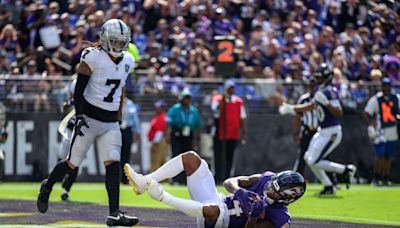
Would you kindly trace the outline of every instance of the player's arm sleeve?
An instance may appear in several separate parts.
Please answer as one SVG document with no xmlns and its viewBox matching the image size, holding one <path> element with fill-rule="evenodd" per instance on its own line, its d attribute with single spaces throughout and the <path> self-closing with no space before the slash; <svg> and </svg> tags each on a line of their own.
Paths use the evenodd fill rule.
<svg viewBox="0 0 400 228">
<path fill-rule="evenodd" d="M 92 72 L 91 68 L 87 64 L 86 62 L 82 62 L 79 64 L 78 71 L 78 75 L 74 93 L 74 105 L 76 113 L 76 115 L 81 115 L 83 114 L 84 100 L 84 91 L 89 81 L 90 76 Z"/>
</svg>

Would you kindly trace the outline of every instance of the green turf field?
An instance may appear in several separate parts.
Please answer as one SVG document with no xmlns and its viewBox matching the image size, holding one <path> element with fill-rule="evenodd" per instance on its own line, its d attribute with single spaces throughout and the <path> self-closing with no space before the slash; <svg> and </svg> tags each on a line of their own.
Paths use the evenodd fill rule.
<svg viewBox="0 0 400 228">
<path fill-rule="evenodd" d="M 308 184 L 305 196 L 297 202 L 290 206 L 290 212 L 294 218 L 307 218 L 325 220 L 333 220 L 358 223 L 393 225 L 400 226 L 400 186 L 384 187 L 372 187 L 368 185 L 353 185 L 350 190 L 345 190 L 343 185 L 341 190 L 334 197 L 322 198 L 316 197 L 315 193 L 319 191 L 322 187 L 315 184 Z M 70 195 L 71 200 L 75 201 L 97 203 L 107 205 L 107 198 L 104 183 L 77 183 L 73 188 Z M 11 199 L 36 200 L 37 195 L 39 188 L 39 183 L 0 183 L 0 199 Z M 140 196 L 135 196 L 129 186 L 125 185 L 121 187 L 121 205 L 126 206 L 144 207 L 165 208 L 169 207 L 151 199 L 147 194 Z M 173 186 L 165 185 L 165 189 L 174 195 L 187 198 L 189 197 L 186 187 Z M 61 189 L 60 185 L 56 185 L 51 196 L 51 201 L 61 201 L 60 197 Z M 218 190 L 223 191 L 222 186 Z"/>
</svg>

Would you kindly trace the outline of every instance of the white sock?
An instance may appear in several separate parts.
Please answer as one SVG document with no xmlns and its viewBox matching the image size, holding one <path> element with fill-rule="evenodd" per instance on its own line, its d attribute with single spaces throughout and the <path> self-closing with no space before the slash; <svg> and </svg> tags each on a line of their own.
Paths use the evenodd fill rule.
<svg viewBox="0 0 400 228">
<path fill-rule="evenodd" d="M 174 208 L 184 213 L 189 216 L 194 217 L 203 217 L 203 204 L 199 202 L 192 200 L 183 199 L 179 198 L 173 196 L 167 192 L 164 192 L 163 196 L 161 200 L 161 201 Z"/>
<path fill-rule="evenodd" d="M 166 179 L 172 178 L 184 171 L 183 163 L 182 159 L 182 155 L 181 154 L 171 159 L 155 171 L 147 175 L 149 177 L 155 180 L 155 181 L 160 182 Z"/>
</svg>

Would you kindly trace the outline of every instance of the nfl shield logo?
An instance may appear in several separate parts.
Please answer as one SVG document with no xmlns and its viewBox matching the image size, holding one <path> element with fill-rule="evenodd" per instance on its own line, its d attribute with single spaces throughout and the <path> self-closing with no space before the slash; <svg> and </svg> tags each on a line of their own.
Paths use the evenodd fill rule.
<svg viewBox="0 0 400 228">
<path fill-rule="evenodd" d="M 125 70 L 127 74 L 129 72 L 129 68 L 130 68 L 128 64 L 125 64 Z"/>
</svg>

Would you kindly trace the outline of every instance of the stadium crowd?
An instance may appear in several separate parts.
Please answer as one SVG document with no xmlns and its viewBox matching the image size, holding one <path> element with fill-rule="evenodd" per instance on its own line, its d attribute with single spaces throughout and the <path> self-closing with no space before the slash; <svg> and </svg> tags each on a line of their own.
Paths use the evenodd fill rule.
<svg viewBox="0 0 400 228">
<path fill-rule="evenodd" d="M 364 83 L 370 81 L 379 81 L 381 77 L 386 75 L 396 82 L 400 81 L 400 3 L 396 1 L 332 0 L 328 1 L 312 0 L 233 0 L 207 1 L 203 0 L 187 1 L 161 0 L 55 1 L 3 0 L 0 8 L 0 74 L 21 75 L 27 79 L 36 77 L 40 78 L 73 74 L 83 48 L 95 41 L 101 26 L 108 18 L 120 18 L 131 28 L 133 41 L 138 48 L 141 58 L 137 65 L 137 69 L 147 69 L 148 74 L 139 79 L 146 85 L 146 92 L 152 93 L 157 92 L 164 80 L 175 78 L 216 78 L 213 54 L 214 50 L 213 41 L 215 35 L 231 35 L 235 37 L 235 55 L 237 66 L 234 78 L 243 79 L 262 78 L 289 82 L 308 78 L 323 61 L 332 65 L 334 69 L 334 85 L 339 88 L 342 97 L 351 97 L 357 102 L 364 102 L 370 95 Z M 29 84 L 37 83 L 42 93 L 32 96 L 36 107 L 42 106 L 47 110 L 46 97 L 50 92 L 57 95 L 60 102 L 65 98 L 59 81 L 55 80 L 50 83 L 37 80 Z M 14 85 L 7 89 L 14 101 L 20 101 L 17 91 L 30 89 Z M 287 89 L 277 88 L 277 95 L 288 96 Z"/>
</svg>

